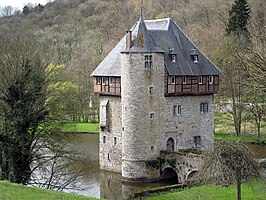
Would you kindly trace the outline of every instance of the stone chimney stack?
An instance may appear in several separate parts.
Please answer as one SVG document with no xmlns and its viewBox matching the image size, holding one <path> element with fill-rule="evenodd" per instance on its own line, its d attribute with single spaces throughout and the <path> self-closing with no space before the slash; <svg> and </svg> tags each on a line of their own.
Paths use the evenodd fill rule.
<svg viewBox="0 0 266 200">
<path fill-rule="evenodd" d="M 132 40 L 132 32 L 131 31 L 127 31 L 126 34 L 126 49 L 130 49 L 131 48 Z"/>
</svg>

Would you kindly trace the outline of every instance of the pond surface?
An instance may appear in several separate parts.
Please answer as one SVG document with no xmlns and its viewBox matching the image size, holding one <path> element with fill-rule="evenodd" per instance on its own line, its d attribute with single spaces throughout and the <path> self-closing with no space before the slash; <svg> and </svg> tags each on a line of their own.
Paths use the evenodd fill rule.
<svg viewBox="0 0 266 200">
<path fill-rule="evenodd" d="M 83 164 L 82 168 L 85 170 L 86 174 L 79 180 L 78 185 L 85 189 L 81 190 L 70 190 L 70 192 L 83 195 L 95 197 L 99 198 L 112 199 L 118 200 L 128 198 L 129 194 L 134 191 L 142 190 L 148 188 L 152 188 L 173 184 L 175 183 L 170 181 L 166 181 L 147 183 L 122 183 L 121 178 L 121 174 L 113 172 L 103 171 L 99 169 L 99 134 L 73 134 L 71 138 L 73 146 L 82 154 L 83 159 Z"/>
<path fill-rule="evenodd" d="M 82 156 L 83 160 L 83 165 L 82 168 L 86 171 L 85 176 L 78 180 L 78 185 L 82 186 L 85 190 L 73 190 L 69 192 L 71 192 L 83 195 L 90 196 L 98 198 L 113 199 L 118 200 L 128 198 L 130 193 L 145 189 L 168 185 L 175 183 L 167 182 L 139 183 L 122 183 L 121 179 L 121 175 L 117 173 L 104 171 L 100 171 L 99 166 L 99 134 L 73 134 L 71 142 L 75 148 L 79 151 Z M 248 144 L 249 148 L 255 152 L 257 158 L 266 158 L 266 145 L 262 145 Z"/>
</svg>

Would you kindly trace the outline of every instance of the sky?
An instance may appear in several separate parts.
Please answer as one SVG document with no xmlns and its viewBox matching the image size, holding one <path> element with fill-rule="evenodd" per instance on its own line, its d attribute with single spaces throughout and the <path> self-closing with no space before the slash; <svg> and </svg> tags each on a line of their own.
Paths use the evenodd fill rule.
<svg viewBox="0 0 266 200">
<path fill-rule="evenodd" d="M 24 6 L 25 5 L 29 3 L 35 4 L 39 4 L 39 3 L 43 5 L 44 5 L 48 2 L 52 0 L 0 0 L 0 6 L 2 7 L 7 6 L 11 6 L 16 8 L 22 10 L 22 9 Z"/>
</svg>

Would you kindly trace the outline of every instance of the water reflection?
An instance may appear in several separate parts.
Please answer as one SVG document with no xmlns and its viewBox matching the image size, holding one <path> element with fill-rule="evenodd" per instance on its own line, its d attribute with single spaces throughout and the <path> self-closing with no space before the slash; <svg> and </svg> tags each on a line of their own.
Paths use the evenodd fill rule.
<svg viewBox="0 0 266 200">
<path fill-rule="evenodd" d="M 78 184 L 84 190 L 75 190 L 69 191 L 74 193 L 93 197 L 100 198 L 110 199 L 115 200 L 125 199 L 129 197 L 130 193 L 138 191 L 145 189 L 174 184 L 173 182 L 164 182 L 142 183 L 125 183 L 121 181 L 121 174 L 107 171 L 100 171 L 99 166 L 99 140 L 98 135 L 80 134 L 73 134 L 71 140 L 72 145 L 79 151 L 82 156 L 83 162 L 82 167 L 85 173 L 81 180 L 80 178 Z M 266 157 L 266 146 L 254 145 L 248 145 L 252 150 L 257 152 L 259 158 Z"/>
</svg>

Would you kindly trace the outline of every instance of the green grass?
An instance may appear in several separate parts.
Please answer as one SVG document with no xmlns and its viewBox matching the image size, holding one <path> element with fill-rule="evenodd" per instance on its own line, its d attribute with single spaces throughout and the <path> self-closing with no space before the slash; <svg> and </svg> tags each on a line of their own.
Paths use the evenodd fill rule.
<svg viewBox="0 0 266 200">
<path fill-rule="evenodd" d="M 202 186 L 196 187 L 185 189 L 182 191 L 169 193 L 156 196 L 147 197 L 146 199 L 151 200 L 177 200 L 175 199 L 182 200 L 232 200 L 236 199 L 236 191 L 235 186 L 224 187 L 220 187 L 211 185 L 206 185 Z M 242 184 L 241 190 L 242 188 L 242 199 L 245 200 L 265 200 L 266 194 L 265 182 L 261 181 L 253 181 L 248 183 Z"/>
<path fill-rule="evenodd" d="M 90 123 L 79 123 L 71 122 L 67 122 L 63 124 L 62 131 L 65 132 L 87 132 L 98 133 L 99 131 L 99 125 L 97 122 L 96 124 Z"/>
<path fill-rule="evenodd" d="M 231 134 L 227 134 L 215 133 L 215 135 L 214 136 L 216 141 L 226 140 L 228 141 L 232 141 L 247 142 L 264 143 L 266 143 L 266 136 L 263 136 L 259 138 L 255 135 L 244 135 L 238 136 Z"/>
<path fill-rule="evenodd" d="M 0 200 L 92 200 L 97 198 L 88 197 L 77 195 L 49 190 L 42 189 L 38 188 L 30 187 L 18 184 L 14 184 L 6 181 L 0 181 Z"/>
</svg>

